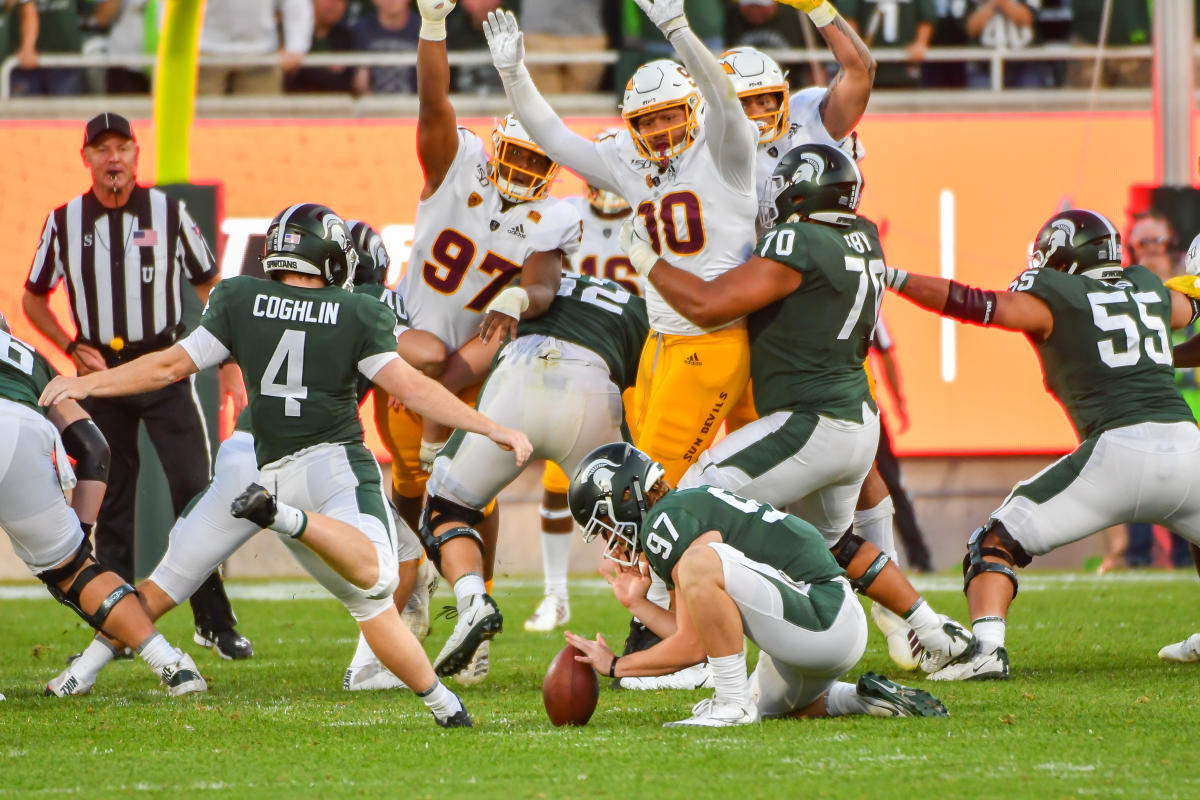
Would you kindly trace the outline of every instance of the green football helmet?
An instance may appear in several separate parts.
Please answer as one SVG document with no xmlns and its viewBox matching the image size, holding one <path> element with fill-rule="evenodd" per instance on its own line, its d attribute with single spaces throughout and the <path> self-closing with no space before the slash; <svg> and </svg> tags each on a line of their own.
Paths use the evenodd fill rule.
<svg viewBox="0 0 1200 800">
<path fill-rule="evenodd" d="M 1047 267 L 1071 274 L 1079 274 L 1102 279 L 1121 276 L 1121 235 L 1107 218 L 1096 212 L 1080 209 L 1071 209 L 1055 214 L 1039 229 L 1028 264 L 1031 269 Z"/>
<path fill-rule="evenodd" d="M 291 206 L 278 214 L 268 228 L 262 262 L 264 271 L 269 277 L 290 272 L 321 277 L 327 284 L 348 288 L 356 272 L 358 260 L 348 225 L 334 212 L 323 204 L 305 203 Z"/>
<path fill-rule="evenodd" d="M 844 226 L 854 222 L 863 187 L 862 175 L 854 159 L 838 148 L 823 144 L 805 144 L 791 150 L 779 161 L 768 181 L 768 197 L 773 198 L 771 204 L 762 209 L 764 220 L 769 225 L 796 220 L 811 220 Z"/>
<path fill-rule="evenodd" d="M 618 442 L 597 447 L 582 460 L 571 481 L 568 496 L 569 507 L 574 518 L 583 529 L 583 540 L 590 543 L 599 535 L 606 540 L 604 556 L 625 566 L 632 566 L 637 562 L 641 547 L 639 531 L 649 507 L 645 493 L 666 473 L 663 467 L 629 444 Z"/>
<path fill-rule="evenodd" d="M 359 220 L 347 220 L 346 222 L 350 230 L 354 248 L 358 257 L 358 265 L 353 277 L 353 282 L 355 286 L 374 285 L 383 286 L 385 282 L 390 259 L 381 236 L 376 230 L 367 223 Z"/>
</svg>

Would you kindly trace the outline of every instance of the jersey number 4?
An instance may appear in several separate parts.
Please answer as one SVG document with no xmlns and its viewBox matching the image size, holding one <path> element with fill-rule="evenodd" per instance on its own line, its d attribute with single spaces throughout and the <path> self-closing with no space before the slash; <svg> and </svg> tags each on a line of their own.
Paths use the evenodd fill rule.
<svg viewBox="0 0 1200 800">
<path fill-rule="evenodd" d="M 447 228 L 440 233 L 430 249 L 430 256 L 436 264 L 425 260 L 422 270 L 423 279 L 431 288 L 445 295 L 453 295 L 463 283 L 475 259 L 477 248 L 473 240 L 453 229 Z M 496 295 L 518 276 L 521 266 L 488 251 L 484 255 L 477 268 L 487 275 L 496 275 L 464 308 L 481 313 Z"/>
<path fill-rule="evenodd" d="M 305 332 L 300 330 L 286 329 L 283 334 L 264 371 L 260 383 L 260 392 L 261 396 L 284 398 L 284 414 L 288 417 L 299 417 L 301 413 L 300 401 L 308 398 L 308 388 L 303 384 Z M 280 382 L 281 373 L 284 379 Z"/>
</svg>

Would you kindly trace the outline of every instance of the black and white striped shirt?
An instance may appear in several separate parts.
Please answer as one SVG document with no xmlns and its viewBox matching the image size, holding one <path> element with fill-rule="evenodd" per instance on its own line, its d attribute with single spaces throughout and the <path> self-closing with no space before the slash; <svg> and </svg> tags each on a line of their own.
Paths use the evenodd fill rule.
<svg viewBox="0 0 1200 800">
<path fill-rule="evenodd" d="M 213 255 L 183 203 L 158 190 L 135 186 L 127 205 L 118 209 L 105 208 L 90 190 L 53 211 L 47 219 L 25 288 L 33 294 L 46 295 L 64 280 L 79 340 L 98 346 L 109 346 L 116 337 L 133 346 L 171 332 L 181 322 L 183 274 L 193 285 L 207 283 L 219 273 Z"/>
</svg>

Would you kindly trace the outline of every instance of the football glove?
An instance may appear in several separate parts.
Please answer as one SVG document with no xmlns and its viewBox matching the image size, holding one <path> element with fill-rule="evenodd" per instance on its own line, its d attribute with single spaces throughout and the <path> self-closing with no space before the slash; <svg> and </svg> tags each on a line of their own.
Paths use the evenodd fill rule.
<svg viewBox="0 0 1200 800">
<path fill-rule="evenodd" d="M 455 8 L 456 0 L 416 0 L 422 22 L 418 38 L 434 41 L 442 41 L 446 39 L 445 17 Z"/>
<path fill-rule="evenodd" d="M 776 1 L 796 8 L 808 14 L 813 23 L 819 27 L 829 24 L 838 14 L 836 8 L 827 0 L 778 0 Z"/>
<path fill-rule="evenodd" d="M 659 257 L 650 244 L 644 221 L 640 215 L 636 214 L 624 222 L 619 232 L 619 243 L 621 248 L 626 254 L 639 275 L 646 276 L 657 262 Z"/>
<path fill-rule="evenodd" d="M 525 53 L 523 34 L 520 30 L 515 15 L 510 11 L 491 11 L 482 25 L 494 65 L 503 77 L 510 77 L 522 65 Z"/>
<path fill-rule="evenodd" d="M 669 38 L 670 33 L 689 26 L 684 11 L 684 0 L 635 0 L 636 4 L 659 29 L 665 37 Z"/>
</svg>

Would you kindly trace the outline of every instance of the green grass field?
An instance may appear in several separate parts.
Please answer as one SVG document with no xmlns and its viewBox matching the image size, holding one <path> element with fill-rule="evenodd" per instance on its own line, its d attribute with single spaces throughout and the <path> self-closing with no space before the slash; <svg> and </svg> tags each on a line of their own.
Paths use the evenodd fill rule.
<svg viewBox="0 0 1200 800">
<path fill-rule="evenodd" d="M 560 634 L 528 635 L 520 626 L 539 598 L 539 588 L 528 581 L 498 581 L 496 595 L 508 623 L 492 650 L 492 673 L 483 685 L 460 691 L 477 724 L 473 730 L 442 731 L 410 692 L 344 693 L 340 676 L 354 649 L 356 631 L 341 607 L 306 584 L 233 583 L 241 630 L 253 639 L 258 653 L 250 662 L 224 662 L 190 644 L 189 613 L 177 610 L 163 621 L 162 631 L 195 655 L 211 686 L 206 695 L 169 699 L 142 663 L 120 662 L 109 667 L 90 696 L 66 699 L 42 698 L 41 687 L 89 637 L 82 624 L 66 609 L 36 595 L 39 585 L 0 586 L 0 688 L 9 698 L 0 705 L 0 795 L 115 797 L 142 790 L 156 796 L 221 797 L 369 796 L 518 798 L 617 797 L 1084 798 L 1200 798 L 1192 735 L 1200 719 L 1200 665 L 1169 665 L 1156 659 L 1158 647 L 1200 629 L 1200 585 L 1191 571 L 1124 573 L 1111 578 L 1026 573 L 1008 632 L 1013 678 L 1003 683 L 932 684 L 915 675 L 906 680 L 938 693 L 952 713 L 949 719 L 773 721 L 746 728 L 703 731 L 664 730 L 660 723 L 683 717 L 706 692 L 621 692 L 603 689 L 596 714 L 585 729 L 554 729 L 545 718 L 540 697 L 541 675 L 563 643 Z M 574 585 L 571 629 L 589 635 L 599 630 L 618 648 L 628 623 L 601 581 L 584 579 Z M 939 610 L 966 618 L 958 577 L 944 574 L 917 584 Z M 850 676 L 871 669 L 905 681 L 889 661 L 881 636 L 873 630 L 866 656 Z M 425 647 L 435 655 L 450 626 L 439 620 Z M 292 599 L 248 599 L 248 595 L 298 594 Z M 434 605 L 451 599 L 442 589 Z"/>
</svg>

